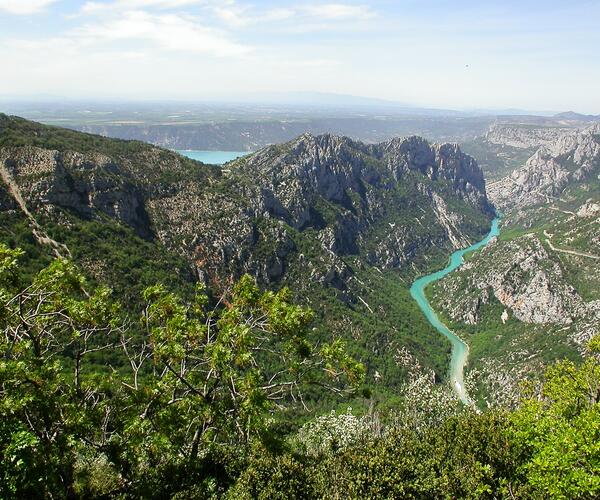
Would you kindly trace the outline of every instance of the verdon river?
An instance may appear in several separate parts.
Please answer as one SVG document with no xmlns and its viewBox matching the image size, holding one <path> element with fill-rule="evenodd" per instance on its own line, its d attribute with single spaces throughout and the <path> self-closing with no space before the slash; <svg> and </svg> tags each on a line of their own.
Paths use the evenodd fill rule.
<svg viewBox="0 0 600 500">
<path fill-rule="evenodd" d="M 500 231 L 499 224 L 500 218 L 496 217 L 492 222 L 490 231 L 482 240 L 464 249 L 456 251 L 450 256 L 448 265 L 444 269 L 419 278 L 413 283 L 410 289 L 411 296 L 417 303 L 431 325 L 451 342 L 452 350 L 449 371 L 450 383 L 462 402 L 468 405 L 473 404 L 464 385 L 463 374 L 469 352 L 468 346 L 454 333 L 445 325 L 439 319 L 426 297 L 425 290 L 428 285 L 446 276 L 464 263 L 464 255 L 468 253 L 479 249 L 487 245 L 491 239 L 499 235 Z"/>
<path fill-rule="evenodd" d="M 176 150 L 178 153 L 195 160 L 200 161 L 206 164 L 221 165 L 245 155 L 249 154 L 249 152 L 225 151 L 214 151 L 192 150 Z"/>
</svg>

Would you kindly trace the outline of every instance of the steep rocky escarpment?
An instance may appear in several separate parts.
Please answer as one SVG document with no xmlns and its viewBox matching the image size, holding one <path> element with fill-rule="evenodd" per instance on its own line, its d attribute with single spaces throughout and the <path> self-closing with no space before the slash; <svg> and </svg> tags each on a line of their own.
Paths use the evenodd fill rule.
<svg viewBox="0 0 600 500">
<path fill-rule="evenodd" d="M 438 283 L 433 291 L 435 304 L 457 332 L 465 337 L 471 345 L 471 366 L 474 376 L 478 372 L 488 394 L 493 386 L 499 394 L 514 386 L 527 374 L 538 373 L 544 364 L 559 357 L 578 357 L 587 341 L 597 332 L 600 324 L 600 188 L 600 129 L 597 124 L 583 130 L 563 133 L 537 150 L 525 165 L 501 180 L 488 185 L 488 193 L 503 213 L 503 231 L 499 240 L 474 256 L 457 272 Z"/>
<path fill-rule="evenodd" d="M 476 158 L 483 171 L 489 184 L 502 178 L 523 167 L 532 156 L 542 147 L 551 148 L 566 137 L 575 135 L 582 130 L 590 126 L 589 122 L 581 121 L 567 121 L 556 118 L 552 119 L 513 117 L 512 121 L 494 123 L 485 134 L 461 144 L 462 149 Z"/>
<path fill-rule="evenodd" d="M 104 155 L 92 153 L 61 152 L 37 148 L 3 148 L 0 153 L 0 162 L 19 186 L 21 193 L 30 209 L 34 211 L 41 210 L 52 211 L 54 206 L 72 211 L 80 217 L 89 218 L 96 213 L 102 213 L 134 228 L 145 237 L 151 237 L 150 224 L 145 209 L 142 188 L 134 183 L 133 178 L 125 165 L 118 165 L 110 158 Z"/>
<path fill-rule="evenodd" d="M 505 123 L 499 123 L 492 126 L 485 135 L 485 139 L 492 144 L 503 145 L 521 149 L 536 148 L 545 145 L 549 145 L 564 135 L 574 132 L 572 127 L 549 126 L 540 126 Z"/>
<path fill-rule="evenodd" d="M 15 182 L 29 211 L 52 231 L 67 238 L 83 266 L 99 280 L 110 262 L 122 263 L 121 281 L 138 280 L 150 263 L 132 245 L 152 245 L 147 252 L 164 256 L 163 250 L 184 259 L 196 277 L 218 292 L 245 271 L 252 274 L 265 286 L 291 285 L 301 298 L 317 310 L 319 335 L 341 335 L 354 345 L 361 358 L 387 387 L 398 383 L 405 368 L 394 361 L 394 354 L 408 345 L 423 365 L 445 374 L 447 346 L 419 315 L 405 286 L 416 273 L 445 258 L 450 250 L 466 245 L 487 232 L 494 211 L 486 198 L 484 177 L 476 162 L 453 144 L 433 145 L 418 137 L 392 140 L 370 146 L 344 137 L 303 135 L 291 142 L 270 147 L 221 167 L 204 165 L 156 147 L 136 142 L 118 141 L 40 125 L 11 117 L 0 116 L 0 162 Z M 10 214 L 19 210 L 8 193 L 0 192 L 3 213 Z M 104 245 L 94 237 L 99 231 L 115 244 Z M 101 246 L 108 254 L 104 256 L 91 246 Z M 122 233 L 119 226 L 135 234 Z M 188 271 L 176 268 L 174 274 Z"/>
<path fill-rule="evenodd" d="M 539 148 L 523 167 L 516 170 L 505 178 L 488 186 L 488 194 L 499 207 L 524 207 L 542 203 L 550 203 L 565 197 L 565 189 L 572 188 L 576 185 L 583 185 L 597 182 L 600 171 L 600 125 L 594 125 L 580 132 L 574 132 L 559 134 L 554 140 Z"/>
<path fill-rule="evenodd" d="M 420 252 L 432 247 L 457 247 L 484 231 L 492 211 L 485 195 L 483 177 L 474 160 L 452 145 L 432 146 L 422 139 L 412 138 L 369 146 L 345 138 L 328 135 L 314 137 L 307 134 L 289 143 L 270 147 L 224 166 L 223 175 L 205 184 L 188 182 L 168 195 L 149 199 L 147 206 L 158 235 L 169 247 L 182 249 L 196 265 L 200 274 L 215 279 L 237 274 L 242 270 L 256 275 L 267 283 L 282 279 L 288 267 L 307 255 L 298 248 L 305 246 L 317 258 L 303 264 L 317 281 L 334 283 L 341 289 L 349 272 L 340 258 L 351 255 L 362 256 L 370 264 L 389 269 L 407 263 Z M 418 229 L 408 230 L 409 225 L 417 224 Z"/>
<path fill-rule="evenodd" d="M 551 249 L 533 232 L 510 240 L 496 242 L 480 252 L 477 258 L 465 264 L 462 269 L 453 276 L 447 277 L 436 293 L 437 300 L 447 315 L 454 320 L 473 325 L 480 323 L 486 305 L 495 302 L 502 306 L 501 315 L 497 318 L 498 322 L 506 322 L 509 316 L 526 324 L 569 325 L 570 336 L 581 345 L 591 337 L 594 321 L 599 321 L 597 300 L 585 301 L 573 285 L 569 284 L 569 277 L 562 264 L 561 256 Z M 573 323 L 581 320 L 581 325 Z"/>
<path fill-rule="evenodd" d="M 437 283 L 432 290 L 432 301 L 454 331 L 460 334 L 470 345 L 469 379 L 478 383 L 482 394 L 496 402 L 510 401 L 523 377 L 537 376 L 546 364 L 557 358 L 567 357 L 576 358 L 584 351 L 586 342 L 597 333 L 600 322 L 600 275 L 598 264 L 600 257 L 600 218 L 588 215 L 588 209 L 594 203 L 586 203 L 583 212 L 586 216 L 555 213 L 553 220 L 544 222 L 547 229 L 536 229 L 498 240 L 476 254 L 456 272 Z M 587 248 L 586 253 L 578 249 Z"/>
</svg>

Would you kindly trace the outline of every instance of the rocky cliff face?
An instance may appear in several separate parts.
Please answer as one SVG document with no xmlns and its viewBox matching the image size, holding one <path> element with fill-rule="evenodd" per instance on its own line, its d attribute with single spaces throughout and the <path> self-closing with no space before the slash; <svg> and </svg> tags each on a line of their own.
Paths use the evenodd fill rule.
<svg viewBox="0 0 600 500">
<path fill-rule="evenodd" d="M 457 274 L 446 278 L 439 290 L 439 302 L 445 311 L 452 319 L 473 325 L 481 322 L 481 312 L 485 305 L 494 300 L 503 306 L 503 313 L 506 319 L 508 314 L 523 323 L 569 325 L 578 320 L 599 320 L 596 301 L 585 302 L 574 287 L 570 284 L 558 257 L 552 250 L 547 248 L 536 234 L 531 233 L 509 241 L 493 243 L 483 250 L 474 261 L 465 264 Z M 584 340 L 591 335 L 587 330 L 589 321 L 585 321 L 578 327 L 574 327 L 572 333 L 574 339 Z M 501 322 L 502 317 L 496 319 Z"/>
<path fill-rule="evenodd" d="M 573 133 L 574 129 L 570 127 L 561 127 L 555 126 L 551 127 L 511 124 L 498 124 L 491 126 L 484 138 L 492 144 L 503 145 L 522 149 L 526 149 L 534 147 L 539 147 L 543 145 L 549 145 L 566 134 Z"/>
<path fill-rule="evenodd" d="M 239 163 L 240 172 L 257 180 L 261 191 L 253 193 L 257 206 L 263 208 L 276 217 L 280 217 L 297 229 L 320 226 L 321 222 L 315 219 L 314 205 L 318 197 L 356 214 L 363 213 L 364 219 L 373 218 L 385 211 L 382 194 L 407 180 L 411 173 L 423 176 L 422 188 L 427 192 L 426 185 L 431 181 L 447 182 L 454 195 L 466 203 L 486 213 L 491 211 L 485 195 L 485 185 L 482 173 L 474 160 L 461 152 L 456 144 L 432 145 L 420 137 L 398 139 L 371 146 L 345 138 L 330 135 L 314 136 L 306 134 L 282 147 L 267 148 Z"/>
<path fill-rule="evenodd" d="M 292 262 L 299 266 L 300 244 L 320 248 L 313 262 L 304 263 L 316 279 L 344 289 L 349 272 L 340 258 L 349 255 L 362 255 L 370 264 L 387 268 L 402 266 L 432 246 L 455 247 L 463 245 L 483 231 L 492 212 L 486 197 L 483 176 L 475 161 L 453 144 L 431 145 L 419 137 L 397 139 L 376 145 L 366 145 L 343 137 L 306 134 L 287 144 L 269 147 L 220 169 L 199 164 L 151 146 L 129 155 L 110 155 L 95 151 L 50 150 L 37 147 L 5 147 L 0 150 L 0 161 L 16 182 L 28 206 L 33 210 L 50 214 L 65 211 L 84 218 L 107 216 L 133 228 L 146 239 L 157 238 L 169 248 L 185 256 L 195 265 L 199 276 L 215 282 L 248 271 L 267 283 L 282 279 Z M 409 229 L 414 223 L 419 225 L 419 231 Z"/>
<path fill-rule="evenodd" d="M 55 206 L 75 212 L 79 217 L 88 218 L 100 213 L 133 227 L 144 237 L 152 237 L 151 228 L 144 204 L 143 188 L 135 183 L 134 178 L 126 168 L 105 155 L 93 153 L 62 152 L 35 148 L 3 148 L 0 152 L 0 163 L 17 183 L 23 197 L 31 210 L 52 211 Z"/>
<path fill-rule="evenodd" d="M 328 135 L 316 136 L 307 134 L 287 144 L 265 148 L 255 154 L 226 165 L 218 189 L 208 191 L 201 186 L 189 185 L 172 196 L 150 201 L 150 210 L 156 219 L 167 218 L 169 230 L 159 230 L 162 239 L 173 246 L 178 238 L 201 272 L 211 276 L 235 274 L 237 268 L 253 273 L 267 282 L 280 280 L 291 266 L 301 266 L 316 281 L 345 289 L 351 273 L 343 261 L 344 256 L 360 256 L 369 264 L 386 268 L 398 267 L 410 262 L 418 252 L 434 246 L 460 246 L 486 225 L 477 226 L 474 217 L 485 222 L 492 210 L 486 198 L 483 178 L 475 162 L 452 145 L 432 146 L 422 139 L 412 138 L 369 146 L 346 138 Z M 320 255 L 311 261 L 299 248 L 307 246 Z M 419 225 L 419 230 L 410 232 L 409 219 Z M 201 218 L 190 216 L 190 212 L 205 215 Z M 450 196 L 451 208 L 443 199 Z"/>
<path fill-rule="evenodd" d="M 505 178 L 488 186 L 488 194 L 495 204 L 501 208 L 506 207 L 524 207 L 554 201 L 560 198 L 568 186 L 573 187 L 576 183 L 597 182 L 600 171 L 600 125 L 597 124 L 580 132 L 565 133 L 560 135 L 546 145 L 539 148 L 537 152 L 528 160 L 524 167 L 516 170 Z"/>
</svg>

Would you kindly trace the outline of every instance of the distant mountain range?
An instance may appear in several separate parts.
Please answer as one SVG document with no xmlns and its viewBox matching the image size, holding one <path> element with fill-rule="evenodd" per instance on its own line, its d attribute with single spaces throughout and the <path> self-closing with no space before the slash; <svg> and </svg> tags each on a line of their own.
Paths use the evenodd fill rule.
<svg viewBox="0 0 600 500">
<path fill-rule="evenodd" d="M 464 117 L 483 116 L 517 116 L 524 115 L 573 119 L 598 119 L 598 116 L 582 114 L 571 111 L 559 113 L 547 110 L 529 110 L 517 108 L 497 108 L 489 107 L 455 108 L 435 107 L 388 99 L 325 92 L 303 91 L 289 92 L 258 92 L 230 95 L 219 95 L 205 96 L 200 99 L 156 99 L 134 100 L 115 97 L 93 98 L 62 96 L 49 94 L 15 95 L 0 95 L 0 106 L 4 107 L 3 111 L 17 112 L 13 105 L 52 106 L 57 109 L 63 106 L 68 107 L 85 105 L 94 107 L 110 104 L 114 107 L 145 108 L 149 106 L 169 106 L 173 107 L 189 105 L 228 108 L 239 106 L 262 106 L 267 105 L 285 109 L 306 108 L 320 114 L 324 111 L 365 111 L 424 116 L 460 116 Z"/>
<path fill-rule="evenodd" d="M 578 121 L 587 122 L 600 121 L 600 115 L 594 115 L 582 114 L 571 111 L 563 112 L 553 116 L 558 119 L 562 119 Z"/>
</svg>

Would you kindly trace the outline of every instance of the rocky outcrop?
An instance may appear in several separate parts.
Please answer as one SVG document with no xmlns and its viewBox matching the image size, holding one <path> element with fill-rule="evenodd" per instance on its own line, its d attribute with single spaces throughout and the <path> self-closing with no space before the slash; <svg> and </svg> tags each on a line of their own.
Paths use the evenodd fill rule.
<svg viewBox="0 0 600 500">
<path fill-rule="evenodd" d="M 565 285 L 560 266 L 550 260 L 547 252 L 538 238 L 531 234 L 514 241 L 499 243 L 492 243 L 482 251 L 476 263 L 466 263 L 461 271 L 469 275 L 468 283 L 461 283 L 466 289 L 465 293 L 458 293 L 459 282 L 447 277 L 444 290 L 448 293 L 448 300 L 442 303 L 451 317 L 469 324 L 476 324 L 480 320 L 479 313 L 481 307 L 489 302 L 490 298 L 494 297 L 519 320 L 528 323 L 568 323 L 582 306 L 582 300 L 572 287 Z"/>
<path fill-rule="evenodd" d="M 451 182 L 453 190 L 461 195 L 464 200 L 485 210 L 490 210 L 486 198 L 481 194 L 485 192 L 485 184 L 483 173 L 475 160 L 470 156 L 463 153 L 457 144 L 437 144 L 431 145 L 421 137 L 409 137 L 404 139 L 394 139 L 375 147 L 376 154 L 380 155 L 387 164 L 397 180 L 401 178 L 403 173 L 417 171 L 426 176 L 431 180 L 443 179 Z"/>
<path fill-rule="evenodd" d="M 577 216 L 584 218 L 596 217 L 600 216 L 600 202 L 596 202 L 592 199 L 588 199 L 584 204 L 580 206 L 577 212 Z"/>
<path fill-rule="evenodd" d="M 513 124 L 494 124 L 488 131 L 485 136 L 486 140 L 493 144 L 508 146 L 516 148 L 525 149 L 551 144 L 561 137 L 567 134 L 573 133 L 573 128 L 567 127 L 554 127 Z"/>
<path fill-rule="evenodd" d="M 483 307 L 495 300 L 504 307 L 496 321 L 504 324 L 511 316 L 524 323 L 544 325 L 573 325 L 571 335 L 572 339 L 582 344 L 594 333 L 589 327 L 600 320 L 597 301 L 585 301 L 569 281 L 555 252 L 547 249 L 536 234 L 532 233 L 510 240 L 492 243 L 482 250 L 476 259 L 463 265 L 458 272 L 443 279 L 436 288 L 436 299 L 446 314 L 454 320 L 472 325 L 480 323 Z"/>
<path fill-rule="evenodd" d="M 0 163 L 0 179 L 5 186 L 0 187 L 0 209 L 11 211 L 20 211 L 24 215 L 28 222 L 33 236 L 39 245 L 46 245 L 50 247 L 53 254 L 57 257 L 70 257 L 71 254 L 67 246 L 49 237 L 29 209 L 22 195 L 18 184 L 15 182 L 11 173 L 7 168 L 5 164 Z"/>
<path fill-rule="evenodd" d="M 375 194 L 379 190 L 387 190 L 404 181 L 408 174 L 417 173 L 432 181 L 448 181 L 453 193 L 469 204 L 487 213 L 492 213 L 485 194 L 485 184 L 481 170 L 473 158 L 461 152 L 457 144 L 432 145 L 420 137 L 411 137 L 389 141 L 376 145 L 366 145 L 347 138 L 329 135 L 314 136 L 306 134 L 286 145 L 267 148 L 241 161 L 241 171 L 260 179 L 262 191 L 256 202 L 274 215 L 281 216 L 292 225 L 300 229 L 321 224 L 311 211 L 315 195 L 354 213 L 359 212 L 362 208 L 380 210 Z"/>
<path fill-rule="evenodd" d="M 75 151 L 67 145 L 56 150 L 33 146 L 0 148 L 0 162 L 11 175 L 31 210 L 56 218 L 61 212 L 85 219 L 108 217 L 133 228 L 141 237 L 159 240 L 168 248 L 188 258 L 196 268 L 198 276 L 218 286 L 247 271 L 267 283 L 283 281 L 293 267 L 298 274 L 343 291 L 351 273 L 343 258 L 354 255 L 366 263 L 384 268 L 403 266 L 433 248 L 458 248 L 484 233 L 494 212 L 486 199 L 484 178 L 476 162 L 453 144 L 432 145 L 417 136 L 368 145 L 340 136 L 306 134 L 286 144 L 269 147 L 220 168 L 204 165 L 149 145 L 98 139 L 98 149 Z M 71 139 L 73 144 L 85 143 L 86 136 L 80 134 Z M 53 134 L 53 128 L 40 128 L 38 134 Z"/>
<path fill-rule="evenodd" d="M 600 123 L 579 132 L 562 134 L 546 145 L 539 148 L 537 152 L 529 159 L 523 168 L 516 170 L 511 174 L 503 179 L 488 186 L 488 194 L 495 204 L 501 208 L 519 208 L 558 200 L 568 186 L 588 181 L 597 181 L 600 170 Z"/>
</svg>

